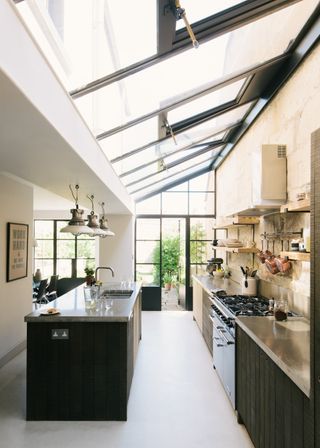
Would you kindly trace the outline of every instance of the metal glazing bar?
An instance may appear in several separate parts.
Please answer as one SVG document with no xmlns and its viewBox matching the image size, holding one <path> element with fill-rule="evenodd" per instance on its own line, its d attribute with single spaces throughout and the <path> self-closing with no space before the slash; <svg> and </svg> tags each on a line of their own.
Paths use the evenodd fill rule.
<svg viewBox="0 0 320 448">
<path fill-rule="evenodd" d="M 166 136 L 166 137 L 159 139 L 137 148 L 122 155 L 115 158 L 110 161 L 113 164 L 125 159 L 129 157 L 137 154 L 153 146 L 155 146 L 164 142 L 171 139 L 171 136 Z M 241 120 L 240 120 L 226 126 L 221 126 L 215 129 L 214 133 L 210 133 L 200 139 L 195 142 L 198 143 L 208 138 L 214 137 L 216 135 L 222 132 L 237 126 L 241 124 Z M 190 149 L 188 148 L 192 146 L 188 144 L 181 149 Z"/>
<path fill-rule="evenodd" d="M 302 0 L 274 0 L 270 1 L 262 0 L 248 0 L 245 2 L 241 3 L 201 21 L 192 24 L 194 30 L 200 43 L 214 38 L 258 19 L 282 7 L 285 7 Z M 186 29 L 176 32 L 176 40 L 171 50 L 161 54 L 157 54 L 96 80 L 69 92 L 73 98 L 78 98 L 125 78 L 174 56 L 192 47 L 189 37 L 184 35 Z"/>
<path fill-rule="evenodd" d="M 246 1 L 219 12 L 217 14 L 210 16 L 192 24 L 192 28 L 199 41 L 204 42 L 225 33 L 244 26 L 265 16 L 296 3 L 302 0 L 271 0 L 267 1 L 263 0 L 248 0 Z M 173 43 L 173 48 L 181 47 L 184 48 L 188 41 L 189 35 L 187 29 L 184 28 L 177 31 L 175 39 Z"/>
<path fill-rule="evenodd" d="M 125 184 L 124 183 L 125 187 L 130 187 L 137 184 L 158 174 L 176 166 L 181 164 L 181 163 L 191 159 L 195 157 L 194 153 L 193 155 L 186 156 L 183 160 L 179 159 L 167 165 L 165 163 L 163 168 L 153 173 L 149 174 L 134 181 L 127 183 L 129 184 Z M 213 148 L 208 147 L 205 151 L 202 150 L 197 152 L 197 156 L 207 152 Z M 209 159 L 212 160 L 212 157 Z"/>
<path fill-rule="evenodd" d="M 213 161 L 212 166 L 213 169 L 217 169 L 225 158 L 233 149 L 239 140 L 248 130 L 254 122 L 255 120 L 262 112 L 282 86 L 300 65 L 309 52 L 320 40 L 320 4 L 318 4 L 303 28 L 296 38 L 290 46 L 289 51 L 290 57 L 281 72 L 281 78 L 277 75 L 271 80 L 267 95 L 266 95 L 258 100 L 239 129 L 236 137 L 234 137 L 233 142 L 228 144 Z"/>
<path fill-rule="evenodd" d="M 194 165 L 192 166 L 194 167 L 189 167 L 184 169 L 179 172 L 169 175 L 165 178 L 167 179 L 171 178 L 177 175 L 187 171 L 200 165 L 204 163 L 209 162 L 212 160 L 212 157 L 209 157 L 209 158 L 202 161 Z M 158 180 L 139 188 L 138 189 L 131 192 L 130 193 L 130 194 L 134 194 L 145 189 L 164 181 L 166 179 L 160 179 Z M 147 177 L 152 177 L 156 174 L 159 174 L 157 173 Z M 143 180 L 138 180 L 140 181 L 134 183 L 138 183 Z M 161 172 L 166 170 L 162 170 L 158 172 Z M 147 178 L 146 176 L 145 180 Z"/>
<path fill-rule="evenodd" d="M 151 197 L 162 192 L 166 190 L 174 187 L 181 183 L 183 183 L 194 178 L 211 171 L 211 170 L 210 166 L 203 168 L 193 173 L 183 177 L 178 180 L 173 181 L 169 183 L 164 186 L 146 194 L 135 199 L 134 199 L 136 203 L 141 202 L 141 201 Z"/>
<path fill-rule="evenodd" d="M 186 150 L 184 149 L 180 149 L 180 150 L 170 153 L 168 153 L 165 155 L 149 162 L 138 166 L 134 168 L 119 175 L 120 179 L 128 175 L 132 174 L 153 164 L 158 162 L 179 152 L 184 151 Z M 175 161 L 175 165 L 190 159 L 217 147 L 221 146 L 224 142 L 221 140 L 217 140 L 219 141 L 209 143 L 207 144 L 203 144 L 204 148 L 194 153 L 182 158 L 177 161 Z M 172 168 L 170 167 L 175 166 L 171 164 L 170 165 L 166 165 L 167 168 Z"/>
<path fill-rule="evenodd" d="M 180 99 L 172 102 L 163 107 L 143 115 L 120 126 L 115 127 L 96 136 L 97 140 L 101 140 L 127 129 L 135 125 L 139 124 L 160 114 L 174 109 L 212 92 L 218 90 L 244 78 L 252 75 L 262 70 L 266 70 L 269 67 L 284 61 L 288 56 L 287 54 L 283 54 L 265 62 L 248 67 L 243 70 L 239 70 L 234 73 L 224 76 L 212 82 L 206 84 L 183 95 L 180 95 Z"/>
</svg>

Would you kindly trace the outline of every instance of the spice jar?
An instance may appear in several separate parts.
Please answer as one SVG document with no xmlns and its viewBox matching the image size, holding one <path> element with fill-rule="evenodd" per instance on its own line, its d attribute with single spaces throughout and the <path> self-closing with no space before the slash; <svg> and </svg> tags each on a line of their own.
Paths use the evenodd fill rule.
<svg viewBox="0 0 320 448">
<path fill-rule="evenodd" d="M 282 321 L 287 320 L 288 312 L 288 303 L 287 299 L 279 299 L 274 301 L 274 314 L 275 320 L 280 321 Z"/>
</svg>

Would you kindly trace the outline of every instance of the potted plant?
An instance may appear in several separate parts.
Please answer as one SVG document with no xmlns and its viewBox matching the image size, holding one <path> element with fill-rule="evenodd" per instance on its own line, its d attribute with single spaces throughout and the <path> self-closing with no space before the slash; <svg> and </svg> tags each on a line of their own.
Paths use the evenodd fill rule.
<svg viewBox="0 0 320 448">
<path fill-rule="evenodd" d="M 84 270 L 84 271 L 86 275 L 86 283 L 88 286 L 92 286 L 95 283 L 94 270 L 93 268 L 87 266 Z"/>
<path fill-rule="evenodd" d="M 169 273 L 165 273 L 163 277 L 163 281 L 165 290 L 168 291 L 171 289 L 172 278 L 170 274 Z"/>
</svg>

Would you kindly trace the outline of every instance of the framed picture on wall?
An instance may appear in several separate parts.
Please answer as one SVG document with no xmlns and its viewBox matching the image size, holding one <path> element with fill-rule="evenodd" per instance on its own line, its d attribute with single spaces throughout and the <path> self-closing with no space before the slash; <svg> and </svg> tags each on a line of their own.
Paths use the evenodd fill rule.
<svg viewBox="0 0 320 448">
<path fill-rule="evenodd" d="M 29 227 L 27 224 L 11 223 L 7 223 L 7 282 L 8 282 L 23 278 L 27 276 L 28 256 L 28 235 Z"/>
</svg>

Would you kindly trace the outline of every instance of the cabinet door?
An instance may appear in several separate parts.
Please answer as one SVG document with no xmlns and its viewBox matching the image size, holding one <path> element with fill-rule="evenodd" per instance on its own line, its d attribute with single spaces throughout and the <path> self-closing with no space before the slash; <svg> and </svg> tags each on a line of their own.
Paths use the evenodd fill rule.
<svg viewBox="0 0 320 448">
<path fill-rule="evenodd" d="M 213 334 L 213 327 L 212 322 L 209 316 L 211 308 L 211 302 L 209 299 L 208 293 L 204 290 L 202 290 L 202 297 L 203 301 L 202 310 L 202 330 L 203 336 L 205 340 L 209 350 L 212 355 L 213 351 L 213 340 L 212 342 Z"/>
<path fill-rule="evenodd" d="M 138 351 L 140 339 L 141 337 L 141 299 L 140 292 L 138 297 L 137 297 L 133 312 L 133 363 L 135 364 L 136 359 Z"/>
<path fill-rule="evenodd" d="M 256 448 L 311 448 L 309 433 L 307 424 L 310 411 L 310 401 L 303 393 L 286 375 L 257 345 L 243 330 L 237 327 L 236 380 L 236 408 L 241 419 L 244 423 Z"/>
<path fill-rule="evenodd" d="M 203 322 L 202 324 L 202 293 L 203 289 L 201 285 L 194 278 L 193 283 L 193 315 L 202 333 Z"/>
</svg>

